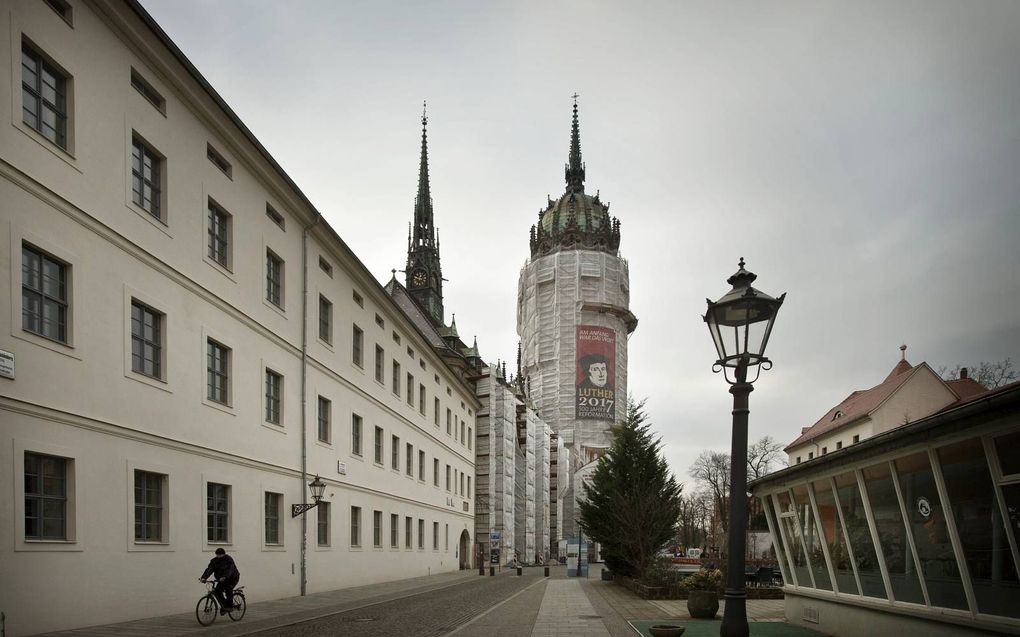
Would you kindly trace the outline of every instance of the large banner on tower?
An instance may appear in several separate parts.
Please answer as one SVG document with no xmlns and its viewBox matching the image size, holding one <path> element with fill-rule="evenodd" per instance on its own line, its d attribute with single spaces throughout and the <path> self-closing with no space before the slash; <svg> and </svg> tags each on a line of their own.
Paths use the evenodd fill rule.
<svg viewBox="0 0 1020 637">
<path fill-rule="evenodd" d="M 614 421 L 616 412 L 615 375 L 616 335 L 614 329 L 597 326 L 580 325 L 576 326 L 576 380 L 575 414 L 576 418 Z"/>
</svg>

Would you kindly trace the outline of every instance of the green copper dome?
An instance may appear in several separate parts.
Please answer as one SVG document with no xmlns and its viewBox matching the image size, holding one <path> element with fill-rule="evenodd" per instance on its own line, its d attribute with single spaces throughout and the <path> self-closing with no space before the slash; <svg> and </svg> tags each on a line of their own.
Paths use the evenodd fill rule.
<svg viewBox="0 0 1020 637">
<path fill-rule="evenodd" d="M 597 230 L 610 223 L 607 206 L 599 200 L 598 196 L 592 196 L 582 192 L 568 192 L 556 200 L 551 202 L 548 208 L 543 212 L 540 222 L 544 233 L 552 233 L 565 230 L 569 224 L 572 215 L 576 217 L 576 228 L 583 230 Z"/>
</svg>

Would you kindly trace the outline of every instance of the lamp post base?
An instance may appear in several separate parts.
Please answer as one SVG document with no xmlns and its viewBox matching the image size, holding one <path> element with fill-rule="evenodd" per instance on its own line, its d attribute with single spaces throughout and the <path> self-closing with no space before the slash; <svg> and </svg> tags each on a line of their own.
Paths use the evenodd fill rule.
<svg viewBox="0 0 1020 637">
<path fill-rule="evenodd" d="M 724 595 L 725 603 L 724 614 L 720 630 L 720 637 L 749 637 L 749 627 L 746 614 L 746 601 L 747 597 L 746 590 L 738 590 L 726 589 Z"/>
</svg>

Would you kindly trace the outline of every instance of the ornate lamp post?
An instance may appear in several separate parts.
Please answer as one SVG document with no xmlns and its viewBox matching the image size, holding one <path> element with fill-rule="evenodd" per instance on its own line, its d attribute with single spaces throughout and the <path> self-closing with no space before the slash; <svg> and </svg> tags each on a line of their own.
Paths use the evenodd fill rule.
<svg viewBox="0 0 1020 637">
<path fill-rule="evenodd" d="M 704 320 L 708 324 L 718 355 L 713 372 L 722 371 L 733 396 L 733 419 L 731 451 L 727 579 L 724 615 L 720 631 L 721 637 L 748 637 L 749 631 L 746 614 L 745 553 L 747 518 L 746 493 L 747 460 L 748 397 L 762 369 L 769 370 L 773 363 L 763 355 L 778 311 L 785 298 L 785 293 L 777 299 L 751 287 L 756 275 L 745 269 L 741 257 L 738 271 L 727 280 L 733 288 L 715 303 L 709 300 Z M 751 382 L 747 380 L 748 368 L 755 368 L 755 375 Z M 732 370 L 732 381 L 727 370 Z"/>
<path fill-rule="evenodd" d="M 305 503 L 297 504 L 292 504 L 292 517 L 296 517 L 318 506 L 322 499 L 326 485 L 317 474 L 313 481 L 308 484 L 311 494 L 313 502 L 312 504 Z"/>
</svg>

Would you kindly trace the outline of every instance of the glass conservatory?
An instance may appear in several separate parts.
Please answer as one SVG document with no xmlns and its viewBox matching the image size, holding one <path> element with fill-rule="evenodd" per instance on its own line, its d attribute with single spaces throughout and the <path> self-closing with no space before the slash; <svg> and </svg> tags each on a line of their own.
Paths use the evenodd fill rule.
<svg viewBox="0 0 1020 637">
<path fill-rule="evenodd" d="M 1020 555 L 1017 542 L 1020 537 L 1020 387 L 1011 385 L 964 404 L 765 477 L 751 484 L 753 495 L 761 499 L 784 578 L 787 620 L 835 635 L 858 635 L 866 625 L 868 634 L 903 634 L 948 635 L 1000 633 L 1020 635 Z"/>
</svg>

